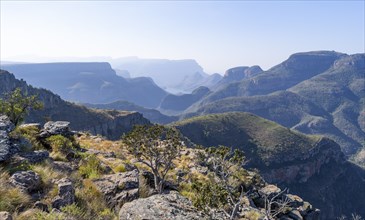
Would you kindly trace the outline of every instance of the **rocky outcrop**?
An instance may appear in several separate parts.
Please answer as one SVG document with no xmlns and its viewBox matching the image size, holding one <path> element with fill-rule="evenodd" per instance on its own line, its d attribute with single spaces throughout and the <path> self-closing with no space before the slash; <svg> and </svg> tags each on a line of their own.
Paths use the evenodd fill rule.
<svg viewBox="0 0 365 220">
<path fill-rule="evenodd" d="M 53 135 L 60 135 L 68 137 L 73 135 L 73 132 L 71 132 L 69 127 L 70 123 L 71 122 L 63 121 L 58 121 L 52 122 L 54 121 L 50 121 L 46 123 L 45 123 L 44 127 L 39 135 L 41 138 L 45 138 L 49 137 Z"/>
<path fill-rule="evenodd" d="M 13 130 L 15 126 L 13 125 L 15 124 L 11 123 L 7 116 L 1 115 L 0 116 L 0 162 L 4 161 L 8 159 L 15 153 L 19 150 L 17 146 L 13 143 L 10 141 L 9 132 Z"/>
<path fill-rule="evenodd" d="M 1 211 L 0 214 L 0 219 L 3 220 L 12 220 L 13 219 L 10 213 L 5 211 Z"/>
<path fill-rule="evenodd" d="M 151 124 L 148 120 L 143 117 L 143 115 L 137 112 L 130 112 L 110 111 L 106 111 L 113 117 L 109 119 L 100 123 L 91 124 L 83 129 L 90 131 L 94 135 L 98 134 L 110 138 L 108 139 L 116 140 L 121 138 L 122 134 L 128 132 L 136 125 L 142 125 Z M 83 130 L 75 126 L 75 129 L 79 130 Z"/>
<path fill-rule="evenodd" d="M 17 155 L 17 159 L 20 161 L 26 161 L 31 164 L 39 163 L 44 161 L 49 158 L 49 152 L 45 150 L 38 150 L 40 151 L 22 152 Z"/>
<path fill-rule="evenodd" d="M 243 79 L 250 78 L 264 71 L 258 66 L 246 67 L 248 66 L 239 66 L 241 67 L 236 67 L 229 69 L 225 72 L 224 76 L 221 82 L 218 83 L 224 82 L 228 82 L 239 81 Z"/>
<path fill-rule="evenodd" d="M 75 202 L 75 190 L 73 184 L 70 179 L 66 178 L 64 178 L 57 181 L 58 187 L 58 196 L 53 200 L 52 205 L 53 208 L 60 209 L 60 208 L 71 204 Z"/>
<path fill-rule="evenodd" d="M 136 200 L 125 204 L 121 209 L 119 213 L 119 219 L 122 220 L 145 219 L 155 220 L 168 219 L 183 220 L 188 219 L 193 220 L 210 219 L 198 211 L 193 207 L 190 201 L 176 192 L 172 191 L 168 194 L 162 194 L 154 195 L 150 197 Z"/>
<path fill-rule="evenodd" d="M 41 180 L 40 176 L 36 173 L 32 171 L 16 171 L 10 178 L 10 183 L 14 186 L 20 189 L 25 192 L 32 192 L 35 190 L 39 189 L 39 188 L 41 185 Z"/>
<path fill-rule="evenodd" d="M 113 209 L 117 209 L 125 203 L 133 200 L 138 198 L 139 194 L 139 174 L 138 170 L 133 170 L 133 171 L 102 176 L 104 177 L 97 179 L 93 181 L 99 191 L 103 194 L 108 206 Z"/>
</svg>

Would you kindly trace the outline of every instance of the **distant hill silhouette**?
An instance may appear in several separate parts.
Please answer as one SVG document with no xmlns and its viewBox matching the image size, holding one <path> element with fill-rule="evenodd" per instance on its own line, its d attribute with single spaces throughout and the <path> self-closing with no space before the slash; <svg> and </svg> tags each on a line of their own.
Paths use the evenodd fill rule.
<svg viewBox="0 0 365 220">
<path fill-rule="evenodd" d="M 123 100 L 129 101 L 145 107 L 157 107 L 160 103 L 167 93 L 156 85 L 152 79 L 144 77 L 132 78 L 127 79 L 117 75 L 111 67 L 109 63 L 44 63 L 40 64 L 30 64 L 8 65 L 3 65 L 2 68 L 11 72 L 19 79 L 23 79 L 34 86 L 48 89 L 60 95 L 63 99 L 76 102 L 91 103 L 109 103 L 114 101 Z M 149 98 L 145 97 L 147 93 Z"/>
</svg>

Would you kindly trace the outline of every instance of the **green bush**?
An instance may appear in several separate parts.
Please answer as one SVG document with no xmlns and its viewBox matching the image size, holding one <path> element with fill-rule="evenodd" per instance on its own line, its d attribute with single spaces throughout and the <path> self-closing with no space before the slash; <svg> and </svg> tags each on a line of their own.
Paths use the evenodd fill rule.
<svg viewBox="0 0 365 220">
<path fill-rule="evenodd" d="M 78 171 L 80 175 L 84 178 L 97 178 L 102 174 L 104 173 L 104 170 L 99 159 L 95 155 L 91 154 L 93 155 L 89 155 L 85 158 L 80 161 L 79 169 Z"/>
<path fill-rule="evenodd" d="M 74 146 L 73 142 L 69 139 L 61 135 L 54 135 L 52 136 L 51 136 L 46 139 L 46 143 L 49 144 L 52 149 L 53 152 L 59 152 L 63 154 L 68 154 L 74 147 Z"/>
<path fill-rule="evenodd" d="M 45 149 L 45 147 L 41 141 L 39 140 L 38 135 L 40 132 L 40 130 L 35 126 L 28 126 L 26 127 L 17 127 L 13 132 L 12 130 L 11 136 L 16 139 L 24 138 L 29 141 L 32 146 L 31 149 L 27 149 L 30 150 L 40 150 Z"/>
</svg>

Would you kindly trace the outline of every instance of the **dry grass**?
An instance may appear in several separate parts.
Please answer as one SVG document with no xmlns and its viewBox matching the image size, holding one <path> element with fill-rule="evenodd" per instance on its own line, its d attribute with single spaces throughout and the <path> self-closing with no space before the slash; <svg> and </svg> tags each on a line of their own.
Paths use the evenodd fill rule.
<svg viewBox="0 0 365 220">
<path fill-rule="evenodd" d="M 19 206 L 28 206 L 30 202 L 30 196 L 25 193 L 24 193 L 17 188 L 12 187 L 9 183 L 8 181 L 9 177 L 9 174 L 5 171 L 0 168 L 0 210 L 3 211 L 13 212 L 16 211 Z"/>
</svg>

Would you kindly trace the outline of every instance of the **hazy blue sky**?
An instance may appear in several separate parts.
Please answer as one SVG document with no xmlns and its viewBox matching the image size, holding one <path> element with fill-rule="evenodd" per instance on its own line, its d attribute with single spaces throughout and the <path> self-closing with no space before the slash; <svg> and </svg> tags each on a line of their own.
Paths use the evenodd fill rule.
<svg viewBox="0 0 365 220">
<path fill-rule="evenodd" d="M 266 69 L 284 60 L 291 54 L 296 52 L 316 50 L 334 50 L 347 53 L 364 53 L 364 1 L 261 1 L 257 2 L 245 1 L 192 1 L 174 2 L 82 1 L 76 2 L 66 1 L 50 2 L 40 1 L 36 2 L 6 1 L 1 0 L 1 60 L 15 59 L 14 56 L 29 55 L 52 57 L 70 56 L 75 57 L 108 56 L 113 57 L 138 56 L 143 58 L 196 59 L 207 72 L 222 72 L 230 67 L 241 65 L 259 65 Z"/>
</svg>

